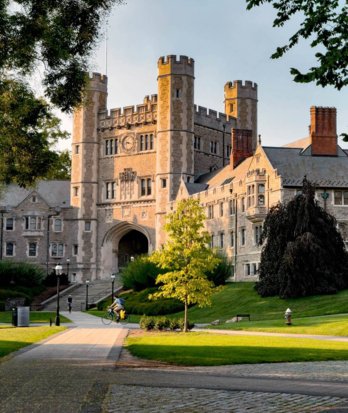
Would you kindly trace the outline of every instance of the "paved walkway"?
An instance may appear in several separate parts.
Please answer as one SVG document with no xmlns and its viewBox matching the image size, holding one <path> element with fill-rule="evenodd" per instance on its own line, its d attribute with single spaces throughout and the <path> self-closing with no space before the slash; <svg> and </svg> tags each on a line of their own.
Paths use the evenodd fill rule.
<svg viewBox="0 0 348 413">
<path fill-rule="evenodd" d="M 122 343 L 128 331 L 124 326 L 104 326 L 98 318 L 78 312 L 66 315 L 73 320 L 75 328 L 70 329 L 26 350 L 20 352 L 14 357 L 0 364 L 0 413 L 70 413 L 81 412 L 85 413 L 144 412 L 154 413 L 171 412 L 179 413 L 216 412 L 258 413 L 263 412 L 348 412 L 348 362 L 295 363 L 183 368 L 164 367 L 158 368 L 125 368 L 117 365 Z"/>
</svg>

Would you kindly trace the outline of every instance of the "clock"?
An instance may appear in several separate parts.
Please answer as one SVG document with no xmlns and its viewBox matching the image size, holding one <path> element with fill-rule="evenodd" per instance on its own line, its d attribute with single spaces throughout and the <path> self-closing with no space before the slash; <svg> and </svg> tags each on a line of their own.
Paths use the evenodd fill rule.
<svg viewBox="0 0 348 413">
<path fill-rule="evenodd" d="M 135 145 L 135 140 L 133 136 L 129 135 L 125 137 L 122 142 L 123 149 L 127 152 L 132 151 Z"/>
</svg>

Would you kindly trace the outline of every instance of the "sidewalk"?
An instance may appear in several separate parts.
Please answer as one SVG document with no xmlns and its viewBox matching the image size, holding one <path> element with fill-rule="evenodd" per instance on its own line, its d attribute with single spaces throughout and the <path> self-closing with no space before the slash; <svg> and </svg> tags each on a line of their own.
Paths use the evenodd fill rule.
<svg viewBox="0 0 348 413">
<path fill-rule="evenodd" d="M 103 325 L 100 318 L 77 312 L 69 313 L 61 312 L 72 320 L 75 327 L 56 335 L 40 344 L 31 346 L 24 349 L 8 361 L 0 364 L 0 413 L 7 413 L 37 413 L 48 413 L 53 412 L 76 413 L 87 402 L 94 385 L 106 372 L 113 368 L 122 348 L 123 340 L 129 330 L 113 323 L 109 326 Z"/>
</svg>

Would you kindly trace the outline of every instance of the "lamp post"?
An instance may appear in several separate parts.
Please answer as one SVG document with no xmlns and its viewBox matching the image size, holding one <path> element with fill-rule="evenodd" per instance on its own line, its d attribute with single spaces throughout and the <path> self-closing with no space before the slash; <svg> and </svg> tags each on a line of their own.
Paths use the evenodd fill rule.
<svg viewBox="0 0 348 413">
<path fill-rule="evenodd" d="M 86 285 L 86 304 L 85 309 L 87 312 L 88 308 L 88 292 L 89 284 L 89 280 L 87 280 L 85 281 Z"/>
<path fill-rule="evenodd" d="M 55 324 L 56 326 L 60 326 L 60 317 L 59 313 L 60 307 L 59 309 L 60 302 L 59 304 L 60 292 L 60 277 L 62 273 L 62 267 L 59 262 L 55 267 L 55 273 L 57 277 L 57 302 L 56 315 Z"/>
<path fill-rule="evenodd" d="M 321 196 L 324 201 L 324 209 L 326 212 L 327 204 L 327 200 L 329 197 L 329 193 L 325 191 L 327 190 L 325 188 L 323 193 L 321 193 Z"/>
<path fill-rule="evenodd" d="M 114 299 L 114 284 L 116 275 L 113 273 L 111 274 L 112 286 L 112 294 L 111 299 L 112 297 L 112 303 Z"/>
<path fill-rule="evenodd" d="M 67 277 L 69 283 L 69 273 L 70 259 L 68 258 L 66 259 L 67 271 Z"/>
</svg>

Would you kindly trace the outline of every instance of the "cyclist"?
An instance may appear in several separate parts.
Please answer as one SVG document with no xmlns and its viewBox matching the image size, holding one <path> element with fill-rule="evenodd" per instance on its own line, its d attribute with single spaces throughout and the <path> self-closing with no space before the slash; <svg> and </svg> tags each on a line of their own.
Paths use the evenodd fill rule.
<svg viewBox="0 0 348 413">
<path fill-rule="evenodd" d="M 109 309 L 110 309 L 116 313 L 116 320 L 117 322 L 120 321 L 120 314 L 121 310 L 124 310 L 124 299 L 120 298 L 116 296 L 113 303 L 110 305 Z"/>
</svg>

